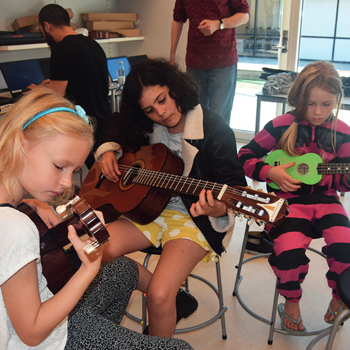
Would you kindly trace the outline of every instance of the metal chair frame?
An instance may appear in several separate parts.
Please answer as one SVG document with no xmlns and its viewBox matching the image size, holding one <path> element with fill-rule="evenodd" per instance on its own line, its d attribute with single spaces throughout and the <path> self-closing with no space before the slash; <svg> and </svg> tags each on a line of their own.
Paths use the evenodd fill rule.
<svg viewBox="0 0 350 350">
<path fill-rule="evenodd" d="M 337 283 L 338 288 L 338 292 L 341 299 L 348 308 L 343 309 L 341 305 L 338 310 L 338 314 L 331 327 L 320 334 L 311 341 L 306 349 L 307 350 L 311 350 L 318 341 L 324 337 L 329 334 L 330 335 L 326 346 L 326 350 L 331 350 L 337 331 L 341 328 L 338 328 L 342 325 L 345 318 L 350 317 L 350 312 L 349 305 L 350 307 L 349 289 L 350 267 L 349 269 L 344 270 L 340 276 Z"/>
<path fill-rule="evenodd" d="M 243 277 L 241 273 L 243 265 L 248 262 L 256 259 L 265 258 L 269 257 L 270 253 L 264 254 L 260 254 L 244 259 L 245 248 L 248 238 L 249 229 L 249 225 L 247 223 L 246 227 L 239 261 L 237 265 L 235 266 L 237 270 L 236 278 L 234 286 L 233 294 L 246 312 L 247 312 L 252 316 L 260 321 L 270 325 L 269 331 L 268 344 L 272 346 L 273 340 L 273 336 L 274 332 L 280 333 L 282 334 L 291 335 L 279 328 L 275 327 L 276 315 L 277 315 L 278 301 L 279 294 L 277 288 L 278 280 L 277 278 L 272 308 L 271 319 L 267 319 L 261 316 L 250 309 L 244 302 L 240 294 L 239 289 L 241 283 L 243 279 Z M 320 330 L 307 332 L 302 336 L 308 336 L 317 335 L 330 330 L 333 327 L 331 326 Z M 307 249 L 325 258 L 326 256 L 322 252 L 310 247 Z"/>
<path fill-rule="evenodd" d="M 219 302 L 219 308 L 217 313 L 213 317 L 206 321 L 201 323 L 194 326 L 183 328 L 175 329 L 174 333 L 182 333 L 189 332 L 203 328 L 215 322 L 216 320 L 221 319 L 222 335 L 222 339 L 227 339 L 226 325 L 225 318 L 225 313 L 228 307 L 224 306 L 220 263 L 219 256 L 217 256 L 218 260 L 215 264 L 216 266 L 217 288 L 209 281 L 200 276 L 193 274 L 187 276 L 201 281 L 207 285 L 214 291 L 218 298 Z M 146 295 L 142 294 L 142 314 L 141 319 L 127 312 L 126 313 L 127 317 L 141 324 L 143 332 L 147 325 Z M 150 259 L 152 255 L 160 255 L 162 249 L 158 249 L 151 247 L 150 250 L 148 249 L 143 250 L 146 254 L 143 264 L 144 267 L 147 268 Z M 188 277 L 185 282 L 185 290 L 189 293 L 189 288 Z"/>
</svg>

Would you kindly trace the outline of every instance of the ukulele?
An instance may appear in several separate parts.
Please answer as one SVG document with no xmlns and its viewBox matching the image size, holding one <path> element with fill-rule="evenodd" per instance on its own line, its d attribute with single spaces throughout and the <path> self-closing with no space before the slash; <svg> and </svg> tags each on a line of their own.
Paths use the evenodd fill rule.
<svg viewBox="0 0 350 350">
<path fill-rule="evenodd" d="M 93 208 L 98 208 L 109 203 L 119 212 L 131 220 L 143 225 L 152 221 L 158 217 L 172 196 L 178 193 L 188 194 L 198 196 L 203 189 L 212 191 L 213 197 L 225 203 L 228 209 L 237 215 L 242 214 L 252 223 L 254 219 L 258 224 L 265 223 L 275 226 L 284 221 L 288 208 L 286 200 L 278 197 L 273 194 L 269 194 L 246 187 L 238 186 L 230 186 L 182 176 L 183 168 L 183 161 L 167 148 L 164 144 L 159 143 L 143 147 L 136 153 L 125 153 L 118 161 L 119 169 L 122 174 L 118 182 L 113 182 L 104 177 L 97 162 L 92 167 L 86 177 L 79 192 Z"/>
<path fill-rule="evenodd" d="M 277 166 L 287 164 L 292 162 L 296 162 L 296 164 L 285 171 L 293 178 L 300 181 L 305 184 L 312 185 L 319 183 L 325 174 L 345 174 L 349 173 L 350 167 L 350 163 L 324 163 L 321 157 L 314 153 L 309 153 L 299 156 L 289 156 L 282 150 L 275 150 L 268 155 L 265 159 L 264 162 L 272 166 Z M 278 185 L 272 182 L 268 184 L 271 188 L 279 189 Z"/>
<path fill-rule="evenodd" d="M 57 225 L 49 229 L 36 212 L 32 210 L 30 206 L 25 203 L 20 203 L 17 209 L 28 216 L 35 223 L 40 235 L 40 251 L 43 274 L 47 280 L 49 289 L 55 294 L 64 286 L 73 275 L 79 267 L 81 263 L 72 245 L 68 250 L 63 248 L 71 243 L 68 238 L 68 226 L 72 225 L 79 236 L 88 235 L 93 242 L 87 243 L 84 248 L 85 252 L 89 254 L 106 241 L 108 240 L 109 234 L 106 228 L 95 213 L 84 199 L 77 197 L 67 204 L 73 214 L 66 218 Z"/>
</svg>

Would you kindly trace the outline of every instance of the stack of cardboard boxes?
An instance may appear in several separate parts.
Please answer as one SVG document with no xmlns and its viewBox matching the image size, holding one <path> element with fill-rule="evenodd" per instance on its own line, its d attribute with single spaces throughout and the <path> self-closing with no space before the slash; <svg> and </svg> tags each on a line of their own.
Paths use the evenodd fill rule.
<svg viewBox="0 0 350 350">
<path fill-rule="evenodd" d="M 89 32 L 89 36 L 96 38 L 106 38 L 129 37 L 136 37 L 141 36 L 140 29 L 135 29 L 135 23 L 137 20 L 137 13 L 81 13 L 81 20 L 86 23 L 86 27 Z"/>
<path fill-rule="evenodd" d="M 37 22 L 38 18 L 38 14 L 33 14 L 35 15 L 31 15 L 15 19 L 15 20 L 12 25 L 14 30 L 22 32 L 28 32 L 28 31 L 33 33 L 40 32 L 40 30 Z M 70 19 L 74 16 L 73 11 L 69 8 L 66 9 L 69 15 Z M 73 29 L 77 29 L 77 25 L 71 22 L 71 25 Z"/>
</svg>

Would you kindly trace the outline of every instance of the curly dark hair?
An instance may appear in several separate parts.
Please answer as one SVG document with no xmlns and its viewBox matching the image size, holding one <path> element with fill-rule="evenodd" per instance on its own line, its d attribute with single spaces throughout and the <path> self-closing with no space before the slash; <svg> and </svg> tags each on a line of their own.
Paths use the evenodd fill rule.
<svg viewBox="0 0 350 350">
<path fill-rule="evenodd" d="M 140 147 L 149 144 L 148 136 L 153 130 L 154 122 L 147 117 L 141 109 L 139 102 L 143 92 L 144 87 L 155 86 L 167 86 L 169 89 L 169 96 L 174 100 L 179 111 L 183 114 L 185 114 L 199 104 L 199 90 L 198 85 L 194 82 L 190 76 L 183 72 L 176 66 L 163 59 L 149 59 L 144 61 L 139 62 L 132 66 L 131 70 L 126 79 L 122 97 L 119 134 L 117 140 L 126 151 L 132 151 L 136 152 Z"/>
</svg>

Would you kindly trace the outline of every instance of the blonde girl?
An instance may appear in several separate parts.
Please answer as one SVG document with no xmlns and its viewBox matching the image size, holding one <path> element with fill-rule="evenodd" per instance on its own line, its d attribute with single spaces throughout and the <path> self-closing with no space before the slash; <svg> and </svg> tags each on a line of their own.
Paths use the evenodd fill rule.
<svg viewBox="0 0 350 350">
<path fill-rule="evenodd" d="M 72 184 L 72 174 L 83 166 L 84 162 L 92 147 L 93 141 L 93 132 L 89 119 L 82 108 L 73 104 L 45 88 L 37 88 L 19 100 L 0 124 L 0 225 L 0 348 L 9 350 L 28 349 L 137 349 L 141 348 L 152 349 L 166 348 L 173 349 L 191 349 L 187 344 L 179 340 L 152 338 L 127 330 L 119 325 L 125 311 L 131 293 L 138 283 L 138 268 L 131 260 L 124 258 L 115 260 L 101 267 L 102 248 L 98 248 L 94 253 L 87 255 L 83 249 L 85 243 L 77 235 L 73 227 L 69 227 L 68 236 L 81 261 L 81 265 L 73 276 L 61 290 L 54 295 L 48 289 L 46 280 L 42 273 L 40 254 L 39 232 L 30 218 L 16 209 L 19 204 L 27 195 L 35 200 L 46 203 L 61 196 Z M 53 213 L 46 209 L 45 215 L 48 222 L 54 222 Z M 45 206 L 40 204 L 36 207 L 40 215 Z"/>
</svg>

